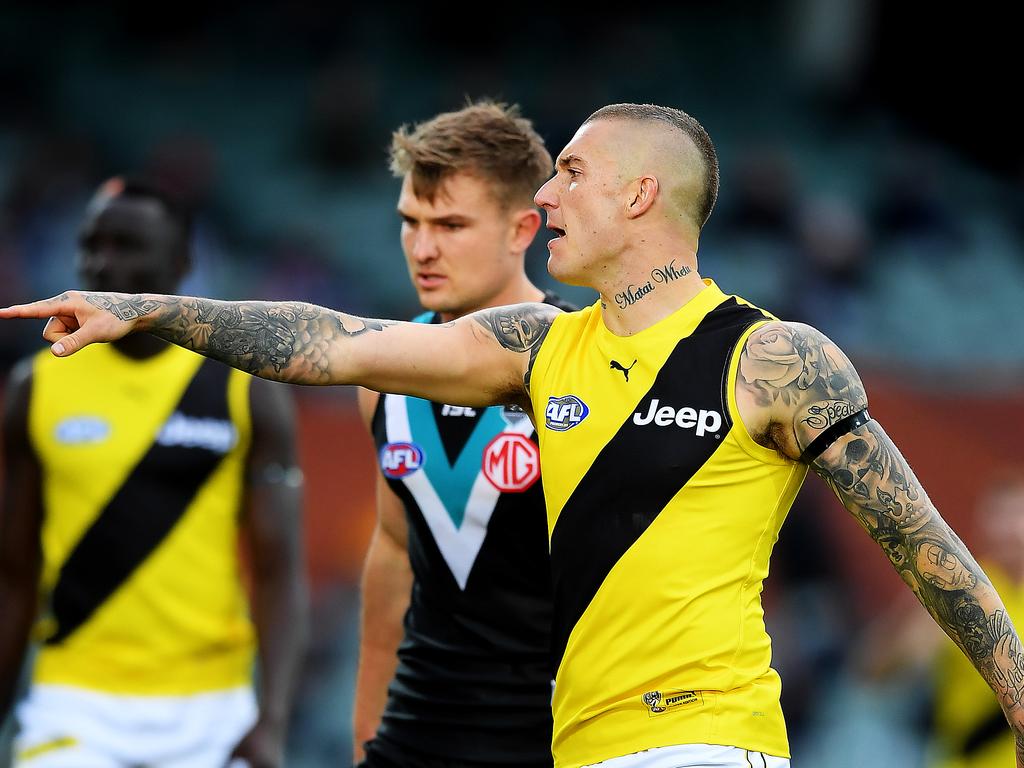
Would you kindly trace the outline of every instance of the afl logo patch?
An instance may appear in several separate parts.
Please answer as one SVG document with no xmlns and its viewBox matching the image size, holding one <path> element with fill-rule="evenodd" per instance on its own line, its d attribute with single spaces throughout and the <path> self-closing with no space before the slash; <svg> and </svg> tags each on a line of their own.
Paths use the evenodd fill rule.
<svg viewBox="0 0 1024 768">
<path fill-rule="evenodd" d="M 495 488 L 503 492 L 523 492 L 530 488 L 540 476 L 540 462 L 539 449 L 535 443 L 523 435 L 512 433 L 501 433 L 484 448 L 482 469 L 484 474 Z"/>
<path fill-rule="evenodd" d="M 589 408 L 582 400 L 574 395 L 567 395 L 559 397 L 550 397 L 545 412 L 545 422 L 548 429 L 561 432 L 566 431 L 576 426 L 584 420 L 589 413 Z"/>
<path fill-rule="evenodd" d="M 421 469 L 425 460 L 424 452 L 417 444 L 409 442 L 387 443 L 380 451 L 380 465 L 385 476 L 392 479 L 398 479 L 403 478 Z"/>
</svg>

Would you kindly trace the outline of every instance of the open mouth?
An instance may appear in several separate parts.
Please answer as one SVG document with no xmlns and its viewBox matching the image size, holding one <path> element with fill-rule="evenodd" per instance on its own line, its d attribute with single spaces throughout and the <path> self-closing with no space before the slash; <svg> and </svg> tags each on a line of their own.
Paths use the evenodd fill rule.
<svg viewBox="0 0 1024 768">
<path fill-rule="evenodd" d="M 552 231 L 559 237 L 565 237 L 566 233 L 564 229 L 548 225 L 548 229 Z"/>
<path fill-rule="evenodd" d="M 429 273 L 417 273 L 416 279 L 417 284 L 423 287 L 436 287 L 444 283 L 446 279 L 444 275 Z"/>
</svg>

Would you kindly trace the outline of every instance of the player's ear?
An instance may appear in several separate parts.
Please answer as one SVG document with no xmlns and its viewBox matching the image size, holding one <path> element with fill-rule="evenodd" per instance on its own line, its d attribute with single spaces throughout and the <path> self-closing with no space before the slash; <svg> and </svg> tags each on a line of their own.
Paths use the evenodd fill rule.
<svg viewBox="0 0 1024 768">
<path fill-rule="evenodd" d="M 657 177 L 646 175 L 637 178 L 627 186 L 627 199 L 625 211 L 626 216 L 631 219 L 639 217 L 648 211 L 653 205 L 658 195 L 659 185 Z"/>
<path fill-rule="evenodd" d="M 510 250 L 514 252 L 525 252 L 533 240 L 541 224 L 541 217 L 538 210 L 532 207 L 514 211 L 511 218 L 511 227 L 510 231 L 511 237 Z"/>
</svg>

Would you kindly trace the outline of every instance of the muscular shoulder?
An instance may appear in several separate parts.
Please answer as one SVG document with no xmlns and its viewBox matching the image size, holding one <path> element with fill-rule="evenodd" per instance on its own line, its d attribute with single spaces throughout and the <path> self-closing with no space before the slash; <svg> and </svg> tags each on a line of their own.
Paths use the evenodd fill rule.
<svg viewBox="0 0 1024 768">
<path fill-rule="evenodd" d="M 537 302 L 496 307 L 475 312 L 474 317 L 478 323 L 491 331 L 502 346 L 513 351 L 524 352 L 539 347 L 555 318 L 563 312 L 560 308 L 551 305 Z"/>
<path fill-rule="evenodd" d="M 801 323 L 775 321 L 762 326 L 749 335 L 740 354 L 736 387 L 743 418 L 758 441 L 796 459 L 815 437 L 830 426 L 867 406 L 867 399 L 861 379 L 850 360 L 837 345 L 817 329 Z"/>
<path fill-rule="evenodd" d="M 523 385 L 528 393 L 531 372 L 538 352 L 554 321 L 563 311 L 557 307 L 543 303 L 524 303 L 481 310 L 473 315 L 475 321 L 489 331 L 504 349 L 528 355 L 524 360 Z"/>
</svg>

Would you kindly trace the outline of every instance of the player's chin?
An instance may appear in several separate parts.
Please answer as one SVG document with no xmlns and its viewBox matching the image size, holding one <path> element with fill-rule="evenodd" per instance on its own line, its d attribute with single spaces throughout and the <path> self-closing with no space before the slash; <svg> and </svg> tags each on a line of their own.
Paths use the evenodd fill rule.
<svg viewBox="0 0 1024 768">
<path fill-rule="evenodd" d="M 579 270 L 573 268 L 572 261 L 564 255 L 552 252 L 549 256 L 547 263 L 547 268 L 549 273 L 552 277 L 560 282 L 570 285 L 585 285 L 584 279 Z"/>
<path fill-rule="evenodd" d="M 448 312 L 453 304 L 457 303 L 449 290 L 438 289 L 418 289 L 417 292 L 419 303 L 425 310 L 436 312 Z"/>
</svg>

